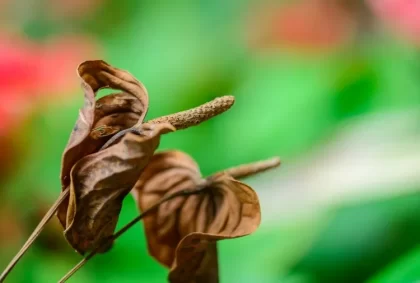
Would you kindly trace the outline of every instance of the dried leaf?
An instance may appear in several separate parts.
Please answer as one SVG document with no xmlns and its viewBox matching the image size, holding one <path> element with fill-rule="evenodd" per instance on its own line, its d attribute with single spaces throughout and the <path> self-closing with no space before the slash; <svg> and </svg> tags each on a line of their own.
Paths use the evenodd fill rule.
<svg viewBox="0 0 420 283">
<path fill-rule="evenodd" d="M 154 155 L 132 191 L 141 211 L 144 211 L 164 197 L 183 190 L 199 189 L 197 194 L 178 197 L 163 203 L 154 211 L 144 218 L 145 231 L 148 243 L 148 248 L 151 255 L 164 265 L 171 268 L 169 278 L 170 282 L 218 282 L 216 241 L 248 235 L 257 229 L 261 218 L 258 198 L 252 188 L 223 173 L 216 174 L 206 179 L 202 179 L 198 166 L 188 155 L 178 151 L 169 151 Z"/>
<path fill-rule="evenodd" d="M 145 87 L 130 74 L 126 71 L 115 68 L 103 61 L 99 60 L 95 61 L 87 61 L 81 64 L 78 68 L 78 74 L 81 80 L 81 84 L 84 91 L 85 103 L 84 107 L 80 111 L 79 116 L 63 154 L 61 175 L 62 191 L 70 186 L 70 172 L 74 165 L 83 157 L 98 151 L 112 135 L 121 130 L 132 127 L 133 125 L 142 123 L 147 112 L 148 106 L 148 96 Z M 57 215 L 63 227 L 67 226 L 66 220 L 67 216 L 68 199 L 62 203 L 58 209 Z M 123 91 L 122 92 L 106 96 L 95 102 L 95 97 L 100 88 L 111 88 Z"/>
<path fill-rule="evenodd" d="M 77 162 L 71 171 L 70 196 L 66 222 L 67 224 L 64 234 L 70 244 L 81 254 L 96 247 L 113 234 L 116 226 L 123 199 L 131 190 L 159 144 L 160 135 L 175 129 L 169 124 L 143 124 L 141 136 L 129 133 L 122 138 L 118 143 L 104 150 L 86 156 Z M 110 245 L 101 251 L 106 251 Z"/>
</svg>

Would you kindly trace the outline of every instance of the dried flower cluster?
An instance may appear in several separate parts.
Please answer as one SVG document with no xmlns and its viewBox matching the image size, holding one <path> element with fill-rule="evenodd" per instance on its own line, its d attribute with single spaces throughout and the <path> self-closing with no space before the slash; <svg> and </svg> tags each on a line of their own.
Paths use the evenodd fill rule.
<svg viewBox="0 0 420 283">
<path fill-rule="evenodd" d="M 198 166 L 187 154 L 177 151 L 155 152 L 159 145 L 161 135 L 199 124 L 229 109 L 235 103 L 232 96 L 221 97 L 196 108 L 144 122 L 148 107 L 148 95 L 145 87 L 128 72 L 113 67 L 103 61 L 88 61 L 81 64 L 78 69 L 85 97 L 85 102 L 63 154 L 61 175 L 62 193 L 33 234 L 2 275 L 0 281 L 4 279 L 55 212 L 64 229 L 64 236 L 73 248 L 82 255 L 91 252 L 59 282 L 64 282 L 88 260 L 96 254 L 108 251 L 115 239 L 140 220 L 144 220 L 145 229 L 149 252 L 157 261 L 170 269 L 168 280 L 172 282 L 218 282 L 217 241 L 244 236 L 254 232 L 260 224 L 261 214 L 257 195 L 251 187 L 235 179 L 245 177 L 279 165 L 278 158 L 237 167 L 220 172 L 203 179 Z M 131 191 L 142 214 L 115 234 L 115 230 L 123 200 Z M 121 91 L 96 100 L 97 91 L 106 87 Z"/>
</svg>

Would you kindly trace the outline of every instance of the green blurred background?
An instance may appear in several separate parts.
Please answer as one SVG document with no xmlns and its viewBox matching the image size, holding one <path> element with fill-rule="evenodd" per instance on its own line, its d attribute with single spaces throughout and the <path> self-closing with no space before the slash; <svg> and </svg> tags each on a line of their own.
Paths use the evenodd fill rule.
<svg viewBox="0 0 420 283">
<path fill-rule="evenodd" d="M 282 167 L 246 181 L 259 193 L 263 212 L 261 226 L 254 235 L 219 243 L 221 282 L 284 282 L 288 283 L 339 282 L 415 282 L 420 280 L 420 182 L 418 145 L 420 141 L 420 3 L 415 0 L 308 0 L 292 1 L 230 0 L 127 1 L 107 0 L 1 0 L 0 6 L 0 268 L 5 267 L 60 192 L 59 176 L 61 155 L 83 102 L 82 94 L 76 74 L 77 65 L 85 60 L 102 59 L 119 68 L 128 70 L 144 83 L 150 94 L 150 108 L 148 119 L 193 107 L 219 96 L 233 94 L 237 101 L 230 111 L 197 127 L 163 136 L 160 149 L 180 149 L 192 155 L 199 162 L 204 176 L 230 166 L 279 155 L 282 159 Z M 97 256 L 68 282 L 165 282 L 167 271 L 148 256 L 142 225 L 139 224 L 120 238 L 108 254 Z M 64 240 L 58 221 L 54 219 L 11 274 L 6 282 L 55 282 L 81 259 Z M 138 214 L 133 199 L 127 196 L 119 222 L 119 228 Z"/>
</svg>

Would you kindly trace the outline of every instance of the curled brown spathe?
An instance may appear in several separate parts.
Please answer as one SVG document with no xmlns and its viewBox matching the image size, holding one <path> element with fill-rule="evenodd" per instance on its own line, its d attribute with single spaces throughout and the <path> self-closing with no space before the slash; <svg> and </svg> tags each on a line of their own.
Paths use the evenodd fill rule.
<svg viewBox="0 0 420 283">
<path fill-rule="evenodd" d="M 211 176 L 207 178 L 202 178 L 197 164 L 187 155 L 179 151 L 167 151 L 154 155 L 149 164 L 144 170 L 133 190 L 133 194 L 141 211 L 145 211 L 152 205 L 169 196 L 185 191 L 197 190 L 195 194 L 188 194 L 164 202 L 156 209 L 144 218 L 145 231 L 148 244 L 149 253 L 161 263 L 171 269 L 169 276 L 170 282 L 194 282 L 200 278 L 205 278 L 210 281 L 196 281 L 200 282 L 217 282 L 218 274 L 216 241 L 244 236 L 253 232 L 258 228 L 261 218 L 260 206 L 257 195 L 252 188 L 223 172 Z"/>
<path fill-rule="evenodd" d="M 169 123 L 143 126 L 143 122 L 148 109 L 148 93 L 142 84 L 126 71 L 115 68 L 103 61 L 88 61 L 81 64 L 78 68 L 78 74 L 80 78 L 85 100 L 84 106 L 80 111 L 78 119 L 63 154 L 61 176 L 62 190 L 70 190 L 70 197 L 59 206 L 57 215 L 65 230 L 64 235 L 71 245 L 81 254 L 95 247 L 104 239 L 112 235 L 115 228 L 123 199 L 128 193 L 158 146 L 161 134 L 175 130 Z M 128 134 L 113 146 L 99 150 L 114 134 L 137 125 L 141 131 L 141 135 Z M 111 88 L 121 91 L 101 98 L 96 101 L 97 92 L 103 88 Z"/>
</svg>

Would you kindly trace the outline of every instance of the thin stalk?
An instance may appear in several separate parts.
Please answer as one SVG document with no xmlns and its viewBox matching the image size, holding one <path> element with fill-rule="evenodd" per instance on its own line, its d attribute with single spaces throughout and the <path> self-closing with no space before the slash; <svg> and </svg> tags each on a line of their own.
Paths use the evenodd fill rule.
<svg viewBox="0 0 420 283">
<path fill-rule="evenodd" d="M 211 181 L 211 177 L 195 188 L 184 190 L 164 197 L 155 204 L 148 208 L 141 214 L 135 218 L 127 224 L 101 245 L 96 248 L 83 259 L 66 274 L 59 282 L 60 283 L 65 282 L 90 260 L 102 248 L 107 245 L 108 241 L 114 241 L 124 233 L 138 222 L 157 208 L 163 203 L 179 196 L 184 196 L 198 193 L 204 190 Z M 236 178 L 244 178 L 267 170 L 276 167 L 280 164 L 280 159 L 277 157 L 270 159 L 247 164 L 227 169 L 221 172 L 226 173 Z M 215 175 L 219 173 L 213 174 Z"/>
<path fill-rule="evenodd" d="M 15 266 L 21 258 L 33 243 L 37 237 L 38 237 L 45 226 L 54 215 L 57 210 L 59 206 L 66 198 L 69 194 L 69 190 L 68 188 L 62 192 L 54 203 L 45 215 L 33 232 L 27 240 L 20 250 L 11 261 L 0 276 L 0 282 L 3 282 L 7 276 Z"/>
<path fill-rule="evenodd" d="M 203 186 L 199 186 L 198 188 L 180 191 L 172 194 L 168 196 L 164 197 L 155 204 L 150 207 L 127 224 L 117 232 L 113 236 L 109 238 L 101 245 L 99 245 L 83 259 L 75 266 L 63 277 L 60 279 L 59 283 L 65 282 L 73 275 L 90 260 L 93 256 L 97 254 L 98 251 L 110 241 L 114 241 L 124 233 L 138 222 L 157 208 L 163 203 L 179 196 L 191 195 L 199 192 L 206 187 L 203 183 Z"/>
</svg>

